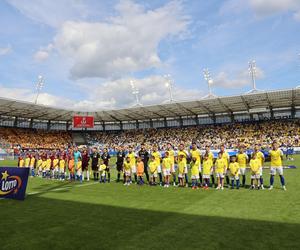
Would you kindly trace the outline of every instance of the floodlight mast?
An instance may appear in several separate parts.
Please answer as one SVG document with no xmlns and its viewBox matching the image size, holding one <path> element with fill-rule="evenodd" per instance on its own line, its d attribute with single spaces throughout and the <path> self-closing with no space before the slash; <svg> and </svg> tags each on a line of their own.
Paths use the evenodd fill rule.
<svg viewBox="0 0 300 250">
<path fill-rule="evenodd" d="M 38 80 L 36 84 L 37 96 L 36 94 L 35 102 L 33 103 L 37 104 L 39 95 L 40 95 L 40 92 L 42 88 L 44 85 L 44 80 L 43 76 L 39 75 L 38 78 Z"/>
<path fill-rule="evenodd" d="M 172 75 L 168 74 L 164 76 L 165 80 L 166 80 L 165 85 L 168 89 L 169 93 L 169 101 L 170 103 L 174 102 L 173 95 L 173 83 L 171 77 L 171 76 Z"/>
<path fill-rule="evenodd" d="M 207 68 L 203 70 L 203 74 L 204 78 L 207 83 L 208 87 L 208 95 L 207 95 L 203 98 L 213 98 L 218 97 L 212 93 L 211 85 L 213 84 L 213 80 L 210 73 L 208 68 Z"/>
<path fill-rule="evenodd" d="M 130 80 L 130 84 L 132 89 L 132 93 L 134 96 L 136 100 L 136 102 L 135 106 L 141 106 L 141 104 L 139 98 L 139 91 L 135 84 L 134 80 Z"/>
<path fill-rule="evenodd" d="M 249 68 L 248 68 L 250 76 L 251 76 L 252 84 L 252 90 L 250 91 L 254 92 L 252 91 L 257 91 L 256 84 L 256 64 L 255 60 L 253 60 L 249 62 Z"/>
</svg>

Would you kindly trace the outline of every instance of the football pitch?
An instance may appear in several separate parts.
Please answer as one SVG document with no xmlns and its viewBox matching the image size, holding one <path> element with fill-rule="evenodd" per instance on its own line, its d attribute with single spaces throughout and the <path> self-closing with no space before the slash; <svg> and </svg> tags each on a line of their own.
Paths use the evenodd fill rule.
<svg viewBox="0 0 300 250">
<path fill-rule="evenodd" d="M 300 158 L 298 154 L 293 162 L 285 162 L 285 165 L 296 165 L 297 169 L 286 169 L 284 173 L 286 180 L 287 191 L 280 190 L 279 176 L 275 177 L 274 190 L 250 190 L 243 188 L 239 190 L 193 190 L 189 188 L 182 188 L 172 187 L 168 188 L 133 185 L 126 187 L 119 183 L 101 184 L 90 181 L 83 184 L 33 178 L 29 178 L 26 201 L 0 200 L 0 249 L 201 249 L 299 249 L 300 243 L 299 233 L 300 229 Z M 265 187 L 269 185 L 269 169 L 264 169 L 264 176 Z M 14 161 L 0 161 L 0 165 L 4 166 L 15 165 Z M 116 174 L 113 170 L 111 177 L 115 178 Z M 250 180 L 248 174 L 247 179 L 248 185 Z"/>
</svg>

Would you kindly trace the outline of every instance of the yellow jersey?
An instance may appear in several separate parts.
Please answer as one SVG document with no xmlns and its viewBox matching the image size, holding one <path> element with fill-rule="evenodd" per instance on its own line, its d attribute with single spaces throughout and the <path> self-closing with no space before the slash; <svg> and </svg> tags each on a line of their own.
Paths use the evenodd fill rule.
<svg viewBox="0 0 300 250">
<path fill-rule="evenodd" d="M 161 161 L 161 156 L 160 152 L 156 151 L 154 153 L 153 151 L 151 155 L 154 157 L 154 160 L 158 166 L 160 165 Z"/>
<path fill-rule="evenodd" d="M 77 168 L 76 169 L 77 171 L 81 171 L 82 169 L 82 161 L 78 161 L 77 164 Z"/>
<path fill-rule="evenodd" d="M 132 153 L 128 153 L 127 157 L 131 158 L 130 159 L 130 164 L 131 166 L 135 166 L 136 164 L 136 156 L 134 152 L 130 152 Z"/>
<path fill-rule="evenodd" d="M 229 156 L 228 152 L 225 151 L 224 153 L 223 151 L 222 158 L 224 161 L 226 168 L 228 168 L 229 160 Z"/>
<path fill-rule="evenodd" d="M 259 152 L 256 152 L 256 159 L 258 159 L 258 160 L 261 168 L 263 166 L 264 160 L 265 159 L 264 155 L 261 151 L 257 151 Z"/>
<path fill-rule="evenodd" d="M 42 159 L 39 159 L 37 162 L 37 167 L 40 168 L 42 167 L 42 161 L 43 163 Z"/>
<path fill-rule="evenodd" d="M 25 160 L 25 167 L 29 167 L 30 162 L 30 158 L 28 157 L 26 157 Z"/>
<path fill-rule="evenodd" d="M 64 171 L 65 169 L 65 161 L 66 160 L 62 159 L 59 161 L 59 165 L 60 171 Z"/>
<path fill-rule="evenodd" d="M 242 168 L 246 168 L 247 163 L 248 159 L 248 155 L 245 153 L 238 153 L 236 157 L 237 157 L 237 161 L 241 169 Z"/>
<path fill-rule="evenodd" d="M 33 156 L 30 160 L 30 167 L 33 168 L 35 164 L 35 159 Z"/>
<path fill-rule="evenodd" d="M 54 169 L 56 167 L 58 167 L 59 159 L 53 159 L 53 165 Z"/>
<path fill-rule="evenodd" d="M 131 165 L 130 161 L 129 163 L 126 161 L 125 160 L 123 164 L 124 170 L 128 171 L 131 169 Z"/>
<path fill-rule="evenodd" d="M 259 161 L 256 157 L 256 159 L 251 159 L 249 164 L 250 166 L 250 170 L 251 168 L 252 173 L 257 174 L 259 174 L 260 164 L 260 159 Z"/>
<path fill-rule="evenodd" d="M 209 151 L 208 154 L 208 159 L 212 160 L 213 162 L 214 157 L 213 153 Z M 205 152 L 205 154 L 206 154 L 206 153 Z"/>
<path fill-rule="evenodd" d="M 226 165 L 223 158 L 219 159 L 221 158 L 217 158 L 216 162 L 215 163 L 215 172 L 219 174 L 221 174 L 225 172 Z"/>
<path fill-rule="evenodd" d="M 42 169 L 45 170 L 46 170 L 47 161 L 46 160 L 42 160 Z"/>
<path fill-rule="evenodd" d="M 25 162 L 24 161 L 22 158 L 19 162 L 19 167 L 24 167 Z"/>
<path fill-rule="evenodd" d="M 269 153 L 270 154 L 271 162 L 270 166 L 273 167 L 278 167 L 282 166 L 282 161 L 281 157 L 283 154 L 283 152 L 279 149 L 275 150 L 277 151 L 274 150 L 270 150 Z"/>
<path fill-rule="evenodd" d="M 211 173 L 211 169 L 213 165 L 213 164 L 212 160 L 208 159 L 207 160 L 203 160 L 202 169 L 203 175 L 210 175 Z"/>
<path fill-rule="evenodd" d="M 169 150 L 167 151 L 169 155 L 168 157 L 170 158 L 172 166 L 174 165 L 175 161 L 175 155 L 174 150 Z"/>
<path fill-rule="evenodd" d="M 100 165 L 98 170 L 100 171 L 104 171 L 106 169 L 106 165 L 104 164 L 102 164 Z M 78 163 L 79 163 L 79 162 L 78 161 Z M 80 161 L 80 163 L 81 163 L 81 162 Z M 78 166 L 78 165 L 77 164 L 77 166 Z"/>
<path fill-rule="evenodd" d="M 199 169 L 200 161 L 197 161 L 193 163 L 192 161 L 191 166 L 191 175 L 196 176 L 200 175 L 199 174 Z"/>
<path fill-rule="evenodd" d="M 229 165 L 230 174 L 233 176 L 238 176 L 239 172 L 239 163 L 237 162 L 231 162 Z"/>
<path fill-rule="evenodd" d="M 51 166 L 51 159 L 50 158 L 46 160 L 46 170 L 50 170 Z"/>
<path fill-rule="evenodd" d="M 153 174 L 157 173 L 157 166 L 158 166 L 156 161 L 151 161 L 149 164 L 149 169 L 151 174 Z"/>
<path fill-rule="evenodd" d="M 162 166 L 164 169 L 170 169 L 172 165 L 172 162 L 170 158 L 168 157 L 167 157 L 163 159 Z"/>
<path fill-rule="evenodd" d="M 178 162 L 178 168 L 179 174 L 184 174 L 186 166 L 186 161 L 184 161 L 184 158 L 183 160 Z"/>
<path fill-rule="evenodd" d="M 196 158 L 197 162 L 198 160 L 201 161 L 201 153 L 199 149 L 194 149 L 196 150 L 192 149 L 190 152 L 192 158 Z"/>
</svg>

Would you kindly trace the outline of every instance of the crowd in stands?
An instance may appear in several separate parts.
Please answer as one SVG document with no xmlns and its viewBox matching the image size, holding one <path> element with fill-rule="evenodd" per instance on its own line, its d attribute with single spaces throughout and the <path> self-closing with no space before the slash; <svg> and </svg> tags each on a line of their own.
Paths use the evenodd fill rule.
<svg viewBox="0 0 300 250">
<path fill-rule="evenodd" d="M 227 148 L 237 148 L 239 144 L 243 143 L 248 148 L 255 144 L 259 144 L 264 148 L 270 147 L 271 143 L 275 139 L 279 142 L 280 146 L 300 146 L 300 121 L 284 121 L 281 120 L 277 121 L 269 121 L 250 123 L 236 123 L 196 126 L 198 127 L 174 128 L 144 129 L 123 131 L 121 132 L 94 132 L 89 135 L 89 141 L 92 143 L 97 142 L 102 145 L 112 148 L 122 145 L 138 146 L 138 144 L 143 143 L 149 147 L 156 143 L 161 149 L 165 149 L 168 142 L 169 142 L 173 145 L 177 145 L 182 142 L 187 145 L 191 145 L 192 142 L 196 142 L 203 150 L 207 144 L 216 149 L 223 145 Z"/>
<path fill-rule="evenodd" d="M 2 141 L 4 141 L 16 150 L 23 149 L 55 149 L 59 148 L 64 147 L 72 143 L 72 138 L 70 133 L 61 131 L 50 131 L 33 129 L 11 128 L 0 128 L 0 137 Z"/>
</svg>

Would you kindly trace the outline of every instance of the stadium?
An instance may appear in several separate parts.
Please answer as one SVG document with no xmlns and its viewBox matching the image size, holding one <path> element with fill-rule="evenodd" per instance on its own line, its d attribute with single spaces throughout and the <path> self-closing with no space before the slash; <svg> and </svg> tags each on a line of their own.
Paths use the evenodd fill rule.
<svg viewBox="0 0 300 250">
<path fill-rule="evenodd" d="M 300 92 L 293 54 L 299 43 L 289 36 L 298 28 L 300 5 L 281 0 L 276 3 L 261 1 L 212 1 L 203 5 L 195 1 L 104 1 L 100 4 L 93 1 L 9 1 L 0 2 L 0 60 L 5 59 L 0 68 L 0 249 L 228 249 L 299 249 L 300 213 L 299 195 L 300 183 Z M 205 86 L 199 90 L 195 83 L 194 64 L 206 65 L 206 59 L 209 66 L 219 72 L 214 79 L 206 67 L 203 72 Z M 253 59 L 246 70 L 239 64 L 254 54 L 258 59 L 258 67 Z M 40 75 L 33 91 L 30 81 L 33 75 Z M 254 31 L 257 37 L 244 38 L 248 31 Z M 250 22 L 240 22 L 246 15 Z M 260 89 L 256 87 L 256 80 L 261 81 Z M 161 75 L 167 71 L 172 71 L 172 75 Z M 234 72 L 235 76 L 229 77 L 227 72 Z M 203 15 L 203 20 L 194 22 Z"/>
</svg>

